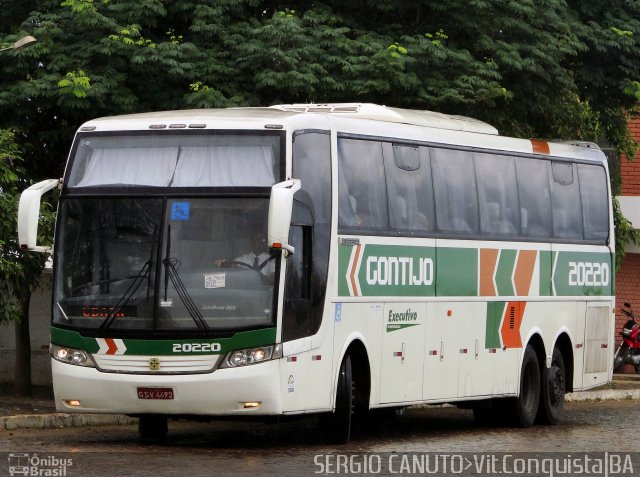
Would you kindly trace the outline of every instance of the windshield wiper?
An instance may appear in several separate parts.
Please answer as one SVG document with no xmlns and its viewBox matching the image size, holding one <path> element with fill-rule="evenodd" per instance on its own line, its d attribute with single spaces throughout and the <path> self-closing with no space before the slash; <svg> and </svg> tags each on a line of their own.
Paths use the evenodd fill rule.
<svg viewBox="0 0 640 477">
<path fill-rule="evenodd" d="M 167 301 L 168 296 L 168 281 L 171 281 L 178 295 L 191 317 L 194 321 L 199 329 L 208 331 L 209 327 L 204 319 L 197 306 L 189 294 L 180 277 L 175 266 L 177 259 L 171 256 L 171 225 L 168 225 L 167 236 L 167 242 L 166 255 L 162 262 L 165 268 L 164 300 Z"/>
<path fill-rule="evenodd" d="M 145 262 L 143 266 L 140 270 L 137 275 L 125 277 L 126 278 L 105 280 L 105 282 L 119 281 L 133 278 L 133 281 L 122 296 L 100 327 L 101 330 L 110 327 L 118 313 L 129 301 L 135 294 L 140 285 L 146 277 L 147 281 L 147 300 L 149 300 L 151 273 L 151 265 L 153 262 L 154 248 L 152 245 L 150 252 L 149 260 Z M 157 227 L 154 227 L 153 237 L 155 238 L 156 236 Z"/>
<path fill-rule="evenodd" d="M 137 275 L 135 275 L 133 281 L 119 300 L 100 327 L 103 330 L 109 327 L 113 322 L 116 316 L 119 312 L 129 301 L 132 298 L 142 282 L 149 276 L 151 267 L 151 261 L 147 261 L 140 270 Z"/>
</svg>

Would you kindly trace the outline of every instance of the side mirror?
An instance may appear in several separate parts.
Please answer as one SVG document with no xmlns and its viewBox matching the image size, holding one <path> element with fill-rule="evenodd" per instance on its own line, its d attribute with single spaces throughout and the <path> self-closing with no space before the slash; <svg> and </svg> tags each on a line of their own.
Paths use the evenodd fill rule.
<svg viewBox="0 0 640 477">
<path fill-rule="evenodd" d="M 294 194 L 301 188 L 301 182 L 298 178 L 272 185 L 270 198 L 268 218 L 268 245 L 273 248 L 277 248 L 285 250 L 290 255 L 294 254 L 295 250 L 288 242 L 289 232 L 291 220 Z"/>
<path fill-rule="evenodd" d="M 22 193 L 20 198 L 18 212 L 18 237 L 20 248 L 24 250 L 47 253 L 52 251 L 52 246 L 36 246 L 37 238 L 38 223 L 40 212 L 40 204 L 42 195 L 61 184 L 61 179 L 47 179 L 31 186 Z"/>
</svg>

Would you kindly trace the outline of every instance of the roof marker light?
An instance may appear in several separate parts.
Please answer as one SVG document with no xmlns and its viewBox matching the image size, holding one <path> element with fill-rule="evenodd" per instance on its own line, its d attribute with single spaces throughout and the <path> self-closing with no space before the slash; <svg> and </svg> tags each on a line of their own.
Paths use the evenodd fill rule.
<svg viewBox="0 0 640 477">
<path fill-rule="evenodd" d="M 151 125 L 150 124 L 149 129 L 164 129 L 168 126 L 165 124 L 157 124 L 155 125 Z"/>
<path fill-rule="evenodd" d="M 283 129 L 283 125 L 279 124 L 265 124 L 264 128 L 265 127 L 267 129 Z"/>
<path fill-rule="evenodd" d="M 195 129 L 199 129 L 206 128 L 206 124 L 191 124 L 187 127 Z"/>
<path fill-rule="evenodd" d="M 186 128 L 186 124 L 172 124 L 168 126 L 170 127 L 168 128 L 173 129 L 179 129 Z"/>
<path fill-rule="evenodd" d="M 97 128 L 94 126 L 84 126 L 79 129 L 82 131 L 93 131 Z"/>
</svg>

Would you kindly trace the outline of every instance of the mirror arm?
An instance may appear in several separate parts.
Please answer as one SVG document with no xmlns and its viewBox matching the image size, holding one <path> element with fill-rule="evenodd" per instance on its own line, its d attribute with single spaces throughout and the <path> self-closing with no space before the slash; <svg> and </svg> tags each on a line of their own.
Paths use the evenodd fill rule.
<svg viewBox="0 0 640 477">
<path fill-rule="evenodd" d="M 18 235 L 19 245 L 22 250 L 28 250 L 38 252 L 51 253 L 53 247 L 49 246 L 36 246 L 41 197 L 47 192 L 57 187 L 61 187 L 62 179 L 48 179 L 35 184 L 23 191 L 20 197 L 18 212 Z"/>
</svg>

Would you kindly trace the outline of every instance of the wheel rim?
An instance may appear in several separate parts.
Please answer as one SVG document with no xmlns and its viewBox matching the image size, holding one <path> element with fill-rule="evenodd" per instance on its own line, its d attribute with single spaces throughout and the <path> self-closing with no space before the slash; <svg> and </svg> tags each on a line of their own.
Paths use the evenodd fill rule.
<svg viewBox="0 0 640 477">
<path fill-rule="evenodd" d="M 565 386 L 564 379 L 564 375 L 562 371 L 556 362 L 554 362 L 549 370 L 549 394 L 550 402 L 553 407 L 557 407 L 564 399 L 564 392 Z"/>
</svg>

